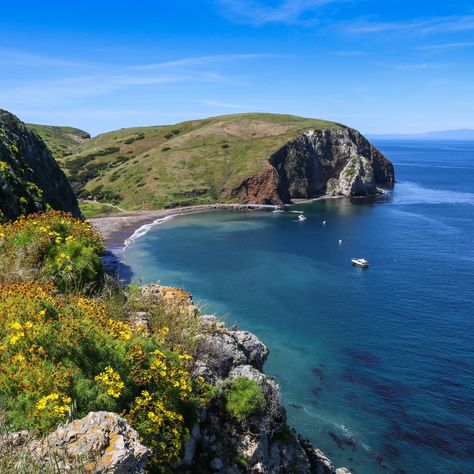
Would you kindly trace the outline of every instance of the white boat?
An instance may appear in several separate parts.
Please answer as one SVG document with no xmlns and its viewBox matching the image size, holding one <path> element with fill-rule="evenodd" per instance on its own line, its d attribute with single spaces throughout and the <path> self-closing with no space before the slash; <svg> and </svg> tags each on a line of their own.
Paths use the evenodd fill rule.
<svg viewBox="0 0 474 474">
<path fill-rule="evenodd" d="M 277 206 L 276 206 L 274 210 L 271 212 L 276 213 L 281 213 L 286 211 L 286 209 L 283 205 L 279 205 Z"/>
<path fill-rule="evenodd" d="M 305 214 L 302 214 L 298 215 L 298 220 L 301 221 L 305 221 L 307 218 L 303 215 Z"/>
<path fill-rule="evenodd" d="M 358 266 L 362 268 L 368 268 L 369 266 L 369 265 L 368 261 L 362 258 L 354 258 L 350 261 L 352 261 L 352 264 Z"/>
</svg>

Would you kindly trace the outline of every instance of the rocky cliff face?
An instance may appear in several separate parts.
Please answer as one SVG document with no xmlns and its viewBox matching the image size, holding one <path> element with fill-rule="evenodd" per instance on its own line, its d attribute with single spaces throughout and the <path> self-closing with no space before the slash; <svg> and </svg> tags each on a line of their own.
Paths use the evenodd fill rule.
<svg viewBox="0 0 474 474">
<path fill-rule="evenodd" d="M 0 108 L 0 219 L 12 219 L 22 214 L 52 209 L 68 211 L 76 216 L 80 216 L 80 212 L 76 198 L 64 174 L 52 157 L 51 153 L 39 136 L 16 117 Z"/>
<path fill-rule="evenodd" d="M 294 431 L 287 425 L 285 409 L 282 405 L 279 386 L 274 380 L 264 374 L 263 367 L 269 354 L 267 347 L 252 333 L 226 327 L 217 317 L 201 314 L 192 301 L 192 295 L 181 290 L 157 285 L 149 285 L 142 288 L 143 294 L 154 299 L 162 298 L 167 305 L 177 305 L 200 318 L 201 330 L 198 336 L 193 373 L 193 377 L 202 377 L 210 384 L 220 387 L 243 376 L 259 384 L 266 401 L 265 409 L 242 422 L 229 415 L 222 397 L 215 397 L 209 406 L 200 411 L 199 420 L 191 431 L 191 438 L 186 445 L 180 467 L 184 472 L 213 472 L 225 474 L 243 474 L 247 473 L 274 474 L 351 474 L 344 468 L 336 469 L 328 458 L 320 451 L 312 447 L 310 443 L 295 435 Z M 139 320 L 143 323 L 144 315 L 140 312 Z"/>
<path fill-rule="evenodd" d="M 231 192 L 232 196 L 244 202 L 268 204 L 290 203 L 292 199 L 309 199 L 323 195 L 368 196 L 379 193 L 377 185 L 391 186 L 395 181 L 393 164 L 357 131 L 349 128 L 309 130 L 299 135 L 271 156 L 268 161 L 271 167 L 260 174 L 247 179 Z"/>
</svg>

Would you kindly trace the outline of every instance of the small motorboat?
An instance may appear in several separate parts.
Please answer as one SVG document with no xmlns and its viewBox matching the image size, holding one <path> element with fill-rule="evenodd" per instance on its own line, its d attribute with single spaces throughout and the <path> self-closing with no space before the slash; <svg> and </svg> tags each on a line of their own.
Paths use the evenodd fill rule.
<svg viewBox="0 0 474 474">
<path fill-rule="evenodd" d="M 307 219 L 304 215 L 303 213 L 302 213 L 298 215 L 298 220 L 301 221 L 305 221 Z"/>
<path fill-rule="evenodd" d="M 352 258 L 352 264 L 358 266 L 362 268 L 368 268 L 369 266 L 369 265 L 368 261 L 362 258 Z"/>
<path fill-rule="evenodd" d="M 276 206 L 274 210 L 271 212 L 276 213 L 281 213 L 286 211 L 286 210 L 285 206 L 281 205 L 277 205 L 279 206 Z"/>
<path fill-rule="evenodd" d="M 325 225 L 326 225 L 326 220 L 323 220 L 322 224 Z"/>
</svg>

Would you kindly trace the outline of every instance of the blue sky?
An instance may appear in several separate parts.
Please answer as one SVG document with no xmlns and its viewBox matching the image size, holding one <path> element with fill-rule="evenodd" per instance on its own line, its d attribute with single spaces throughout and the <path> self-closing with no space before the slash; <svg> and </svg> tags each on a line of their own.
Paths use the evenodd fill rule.
<svg viewBox="0 0 474 474">
<path fill-rule="evenodd" d="M 407 133 L 456 128 L 474 128 L 474 3 L 470 0 L 431 1 L 409 0 L 196 0 L 104 2 L 84 0 L 80 2 L 39 1 L 5 2 L 0 17 L 0 107 L 12 111 L 25 121 L 40 123 L 77 126 L 94 134 L 122 127 L 170 123 L 206 116 L 255 111 L 286 113 L 323 118 L 345 123 L 367 133 Z"/>
</svg>

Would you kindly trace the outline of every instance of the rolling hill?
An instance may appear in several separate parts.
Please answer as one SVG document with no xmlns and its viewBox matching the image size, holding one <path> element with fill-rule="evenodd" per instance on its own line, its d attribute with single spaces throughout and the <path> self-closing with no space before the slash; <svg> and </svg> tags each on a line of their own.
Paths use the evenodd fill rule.
<svg viewBox="0 0 474 474">
<path fill-rule="evenodd" d="M 128 128 L 102 134 L 78 145 L 73 154 L 57 157 L 78 196 L 117 204 L 126 209 L 149 209 L 221 202 L 287 203 L 293 198 L 307 198 L 326 193 L 357 195 L 376 193 L 376 184 L 393 182 L 393 168 L 390 162 L 357 132 L 340 124 L 288 115 L 264 114 L 255 113 L 223 116 L 184 122 L 175 125 Z M 344 179 L 349 183 L 343 190 L 338 180 L 345 167 Z"/>
<path fill-rule="evenodd" d="M 86 140 L 90 138 L 90 135 L 84 131 L 76 128 L 64 126 L 55 126 L 32 124 L 25 124 L 30 128 L 36 131 L 51 151 L 55 159 L 61 158 L 68 154 L 73 152 L 75 148 Z"/>
</svg>

